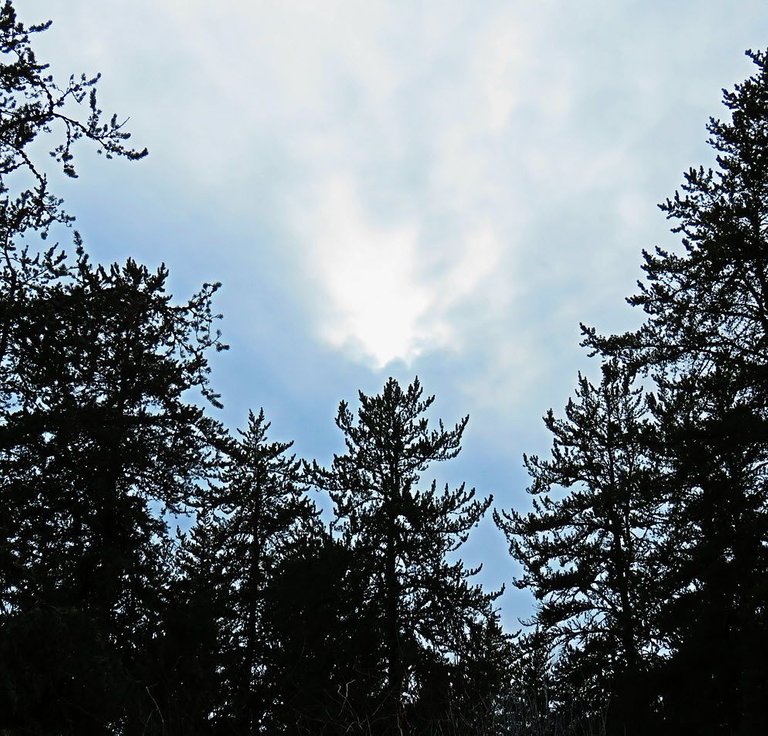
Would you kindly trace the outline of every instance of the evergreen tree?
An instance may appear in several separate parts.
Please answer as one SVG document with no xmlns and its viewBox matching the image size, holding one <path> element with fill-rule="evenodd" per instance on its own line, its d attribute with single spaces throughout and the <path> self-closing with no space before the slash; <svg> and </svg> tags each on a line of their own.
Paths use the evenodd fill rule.
<svg viewBox="0 0 768 736">
<path fill-rule="evenodd" d="M 105 122 L 95 96 L 98 77 L 70 77 L 66 85 L 58 86 L 31 49 L 31 36 L 47 29 L 50 22 L 25 28 L 17 19 L 12 1 L 0 6 L 0 405 L 0 723 L 32 733 L 102 732 L 110 721 L 117 726 L 133 685 L 125 670 L 135 664 L 138 644 L 158 607 L 156 584 L 164 569 L 163 525 L 151 504 L 179 501 L 177 489 L 197 472 L 183 452 L 201 446 L 203 423 L 190 415 L 174 463 L 160 470 L 176 430 L 185 423 L 178 411 L 173 417 L 157 408 L 182 407 L 178 394 L 191 385 L 207 391 L 202 341 L 195 345 L 194 328 L 205 328 L 210 288 L 184 308 L 171 305 L 163 292 L 164 270 L 154 276 L 130 262 L 122 269 L 93 269 L 81 250 L 73 262 L 54 246 L 42 252 L 33 236 L 46 238 L 54 225 L 73 221 L 49 189 L 45 158 L 36 161 L 35 152 L 46 147 L 65 175 L 75 177 L 74 154 L 78 140 L 90 141 L 104 155 L 139 159 L 147 153 L 123 145 L 129 136 L 115 116 Z M 181 361 L 171 376 L 174 354 Z M 149 336 L 141 335 L 145 315 Z"/>
<path fill-rule="evenodd" d="M 263 622 L 269 644 L 268 679 L 271 689 L 269 732 L 294 736 L 313 734 L 371 734 L 379 717 L 377 710 L 381 704 L 370 686 L 374 680 L 371 676 L 382 660 L 382 643 L 366 600 L 367 582 L 356 565 L 355 552 L 342 541 L 325 534 L 309 537 L 291 550 L 291 554 L 283 559 L 265 590 Z"/>
<path fill-rule="evenodd" d="M 54 223 L 69 224 L 75 219 L 64 210 L 61 200 L 50 191 L 45 159 L 37 160 L 35 153 L 42 143 L 67 176 L 77 177 L 73 153 L 79 141 L 88 141 L 108 158 L 115 156 L 136 160 L 147 155 L 146 149 L 138 151 L 124 145 L 130 135 L 114 114 L 106 123 L 97 102 L 97 84 L 100 77 L 71 76 L 64 87 L 57 84 L 48 70 L 48 65 L 38 62 L 29 37 L 50 27 L 50 22 L 25 27 L 18 19 L 11 0 L 5 0 L 0 10 L 0 380 L 5 381 L 13 374 L 14 366 L 7 361 L 7 350 L 19 308 L 49 282 L 62 276 L 66 271 L 63 254 L 54 247 L 41 251 L 38 243 L 24 239 L 35 233 L 45 239 Z"/>
<path fill-rule="evenodd" d="M 29 319 L 30 305 L 46 303 L 45 294 L 70 273 L 73 268 L 55 246 L 43 251 L 38 250 L 39 243 L 25 242 L 24 238 L 36 233 L 44 239 L 54 223 L 70 224 L 73 218 L 64 211 L 61 200 L 49 191 L 45 160 L 37 160 L 33 154 L 42 141 L 48 146 L 50 155 L 69 176 L 75 176 L 74 151 L 79 139 L 89 141 L 108 157 L 117 156 L 135 159 L 145 156 L 147 151 L 135 151 L 123 145 L 130 136 L 114 116 L 105 123 L 95 97 L 98 77 L 72 76 L 64 87 L 55 84 L 46 64 L 39 63 L 31 47 L 30 36 L 46 30 L 51 22 L 26 27 L 18 21 L 12 1 L 6 0 L 0 8 L 0 190 L 0 373 L 0 434 L 3 442 L 9 443 L 5 416 L 19 410 L 19 391 L 26 390 L 19 372 L 26 355 L 18 349 L 22 322 Z M 0 591 L 14 590 L 19 584 L 20 567 L 9 546 L 0 544 Z M 4 513 L 0 515 L 0 535 L 4 538 L 13 533 L 17 522 L 3 502 Z M 3 600 L 0 593 L 1 610 L 9 611 L 11 604 Z M 17 448 L 15 460 L 23 462 L 22 451 Z M 87 113 L 82 115 L 80 104 L 86 102 Z"/>
<path fill-rule="evenodd" d="M 730 92 L 724 90 L 724 103 L 731 115 L 730 121 L 710 120 L 707 128 L 710 134 L 709 143 L 717 153 L 717 169 L 690 168 L 680 191 L 659 207 L 674 224 L 671 231 L 682 234 L 682 253 L 656 248 L 655 253 L 643 252 L 645 281 L 639 283 L 640 292 L 627 300 L 631 305 L 641 307 L 648 317 L 637 332 L 608 337 L 601 336 L 592 328 L 583 327 L 587 346 L 609 355 L 621 355 L 627 366 L 678 369 L 681 363 L 702 376 L 724 361 L 748 376 L 756 391 L 765 383 L 768 312 L 768 278 L 766 250 L 766 208 L 768 204 L 768 93 L 768 55 L 749 52 L 758 72 Z"/>
<path fill-rule="evenodd" d="M 196 391 L 216 402 L 208 383 L 207 351 L 221 348 L 209 302 L 215 287 L 208 286 L 185 304 L 173 304 L 165 289 L 167 271 L 162 267 L 155 274 L 129 260 L 123 267 L 94 267 L 81 252 L 70 276 L 53 283 L 20 308 L 8 345 L 8 361 L 15 368 L 2 388 L 6 401 L 0 424 L 0 453 L 4 562 L 2 598 L 8 620 L 3 623 L 3 635 L 10 636 L 10 627 L 38 621 L 37 608 L 59 613 L 74 611 L 86 618 L 121 667 L 130 672 L 141 655 L 139 650 L 157 625 L 167 567 L 167 526 L 161 515 L 163 510 L 178 511 L 194 502 L 201 482 L 212 473 L 221 431 L 187 392 Z M 17 689 L 32 687 L 8 659 L 3 665 Z M 17 717 L 34 717 L 38 708 Z M 85 682 L 72 681 L 71 686 L 81 688 Z M 112 698 L 117 713 L 122 707 Z M 16 712 L 11 704 L 4 713 Z"/>
<path fill-rule="evenodd" d="M 667 547 L 664 557 L 665 588 L 669 594 L 662 607 L 661 627 L 671 654 L 661 673 L 665 719 L 671 734 L 686 726 L 708 733 L 759 733 L 765 721 L 768 692 L 768 670 L 763 653 L 768 645 L 768 622 L 765 614 L 768 591 L 768 576 L 764 548 L 768 533 L 768 518 L 765 512 L 766 418 L 739 392 L 733 377 L 721 369 L 706 378 L 704 391 L 697 376 L 678 377 L 670 386 L 662 387 L 654 408 L 663 436 L 671 489 L 665 522 Z"/>
<path fill-rule="evenodd" d="M 425 651 L 420 661 L 416 663 L 414 681 L 420 684 L 416 698 L 408 707 L 406 717 L 413 733 L 429 735 L 440 734 L 458 736 L 468 733 L 501 736 L 508 733 L 510 721 L 508 712 L 512 653 L 511 638 L 503 631 L 497 614 L 493 613 L 468 622 L 456 652 L 448 660 L 432 651 Z"/>
<path fill-rule="evenodd" d="M 634 389 L 616 362 L 605 365 L 599 387 L 580 376 L 575 400 L 570 400 L 562 421 L 549 411 L 544 422 L 554 437 L 551 458 L 525 457 L 525 463 L 532 480 L 533 510 L 525 514 L 516 511 L 496 513 L 494 518 L 509 540 L 511 553 L 524 569 L 515 585 L 532 591 L 539 603 L 534 619 L 537 635 L 522 639 L 554 658 L 554 708 L 567 711 L 579 702 L 585 716 L 596 715 L 610 703 L 609 724 L 613 734 L 647 733 L 650 704 L 647 674 L 661 649 L 655 617 L 661 594 L 656 584 L 662 530 L 659 523 L 664 501 L 657 464 L 652 452 L 653 434 L 641 389 Z"/>
<path fill-rule="evenodd" d="M 61 200 L 50 192 L 44 162 L 35 160 L 30 150 L 41 141 L 47 146 L 50 154 L 67 176 L 77 177 L 73 150 L 80 139 L 90 140 L 108 158 L 119 156 L 134 160 L 144 157 L 147 153 L 146 149 L 139 151 L 128 148 L 123 143 L 131 137 L 114 114 L 106 123 L 98 106 L 96 88 L 99 77 L 71 76 L 63 87 L 56 84 L 46 65 L 38 61 L 30 43 L 30 35 L 42 32 L 50 27 L 51 21 L 27 27 L 19 22 L 11 0 L 5 0 L 0 10 L 0 185 L 0 242 L 7 260 L 16 250 L 15 243 L 22 234 L 32 231 L 46 235 L 53 223 L 69 223 L 74 219 L 64 211 Z M 83 102 L 88 108 L 84 117 L 80 113 Z"/>
<path fill-rule="evenodd" d="M 224 669 L 224 690 L 233 718 L 232 726 L 235 732 L 259 733 L 267 730 L 273 703 L 280 697 L 271 681 L 271 659 L 281 656 L 273 650 L 274 645 L 263 623 L 265 591 L 274 578 L 278 569 L 296 548 L 321 535 L 323 529 L 317 520 L 318 513 L 300 479 L 301 463 L 287 453 L 293 443 L 269 442 L 267 435 L 270 426 L 262 410 L 258 415 L 249 414 L 248 426 L 235 446 L 231 462 L 224 473 L 221 506 L 225 514 L 221 521 L 217 546 L 222 573 L 220 581 L 226 598 L 226 617 L 222 622 Z"/>
<path fill-rule="evenodd" d="M 690 169 L 681 190 L 661 206 L 682 238 L 683 251 L 645 253 L 645 281 L 629 303 L 642 308 L 647 317 L 637 332 L 605 337 L 585 327 L 585 343 L 605 356 L 618 356 L 633 369 L 651 373 L 659 385 L 660 401 L 657 410 L 675 483 L 667 518 L 680 546 L 667 559 L 673 591 L 666 622 L 672 647 L 666 712 L 672 730 L 683 720 L 702 724 L 707 733 L 758 733 L 768 729 L 766 686 L 768 671 L 760 654 L 767 640 L 768 519 L 764 473 L 767 446 L 766 346 L 768 342 L 768 249 L 766 241 L 768 210 L 768 54 L 748 52 L 757 67 L 756 74 L 723 95 L 730 120 L 709 120 L 710 143 L 718 154 L 716 170 Z"/>
<path fill-rule="evenodd" d="M 198 688 L 197 707 L 205 702 L 206 719 L 196 719 L 221 733 L 284 733 L 285 695 L 282 688 L 288 686 L 279 671 L 285 663 L 284 647 L 295 653 L 295 647 L 271 629 L 281 623 L 265 619 L 266 600 L 278 587 L 285 591 L 291 586 L 276 578 L 296 567 L 292 559 L 303 559 L 309 549 L 319 550 L 324 535 L 315 506 L 308 497 L 300 476 L 301 463 L 287 453 L 292 443 L 270 442 L 267 435 L 269 425 L 262 410 L 257 416 L 250 412 L 247 429 L 240 432 L 240 439 L 227 441 L 219 479 L 204 496 L 204 503 L 190 532 L 182 536 L 178 558 L 178 578 L 174 586 L 177 617 L 166 633 L 170 640 L 179 641 L 173 627 L 196 622 L 205 635 L 185 651 L 190 666 L 176 669 L 177 678 L 169 681 L 169 693 L 178 692 L 185 701 Z M 300 610 L 306 590 L 293 589 L 285 607 Z M 186 669 L 202 673 L 194 685 L 187 681 Z"/>
<path fill-rule="evenodd" d="M 152 683 L 149 689 L 153 701 L 140 703 L 142 710 L 137 720 L 144 724 L 143 733 L 174 734 L 189 736 L 216 732 L 219 725 L 229 717 L 231 707 L 223 693 L 222 621 L 227 615 L 226 596 L 221 593 L 224 568 L 220 550 L 220 520 L 214 512 L 211 492 L 200 498 L 201 506 L 196 510 L 196 522 L 188 532 L 180 533 L 173 554 L 173 568 L 165 596 L 160 626 L 149 648 L 146 660 L 147 671 L 142 681 Z"/>
<path fill-rule="evenodd" d="M 421 475 L 431 463 L 449 460 L 458 454 L 467 417 L 449 431 L 439 421 L 437 429 L 430 429 L 426 413 L 435 398 L 422 399 L 422 388 L 417 378 L 405 390 L 393 379 L 389 379 L 378 396 L 359 395 L 360 407 L 356 418 L 345 402 L 341 402 L 336 421 L 346 443 L 346 453 L 334 456 L 330 469 L 324 470 L 315 463 L 310 470 L 313 482 L 330 493 L 336 512 L 335 528 L 355 552 L 355 564 L 367 587 L 359 614 L 361 623 L 381 639 L 382 649 L 376 670 L 368 673 L 370 691 L 380 699 L 381 721 L 370 725 L 373 733 L 395 733 L 408 728 L 409 704 L 415 703 L 428 681 L 418 675 L 427 662 L 448 663 L 462 651 L 472 626 L 491 617 L 492 594 L 487 594 L 468 580 L 475 571 L 465 569 L 461 561 L 448 560 L 466 540 L 492 501 L 475 499 L 475 492 L 462 485 L 457 490 L 438 492 L 436 482 L 426 487 L 420 485 Z"/>
</svg>

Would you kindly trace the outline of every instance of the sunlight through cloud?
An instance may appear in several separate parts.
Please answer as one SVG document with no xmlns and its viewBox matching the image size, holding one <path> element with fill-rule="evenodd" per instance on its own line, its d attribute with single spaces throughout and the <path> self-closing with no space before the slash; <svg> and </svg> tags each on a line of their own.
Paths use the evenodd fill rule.
<svg viewBox="0 0 768 736">
<path fill-rule="evenodd" d="M 424 335 L 420 332 L 419 322 L 429 306 L 430 298 L 425 288 L 419 284 L 416 275 L 416 260 L 418 241 L 418 228 L 411 224 L 394 227 L 374 227 L 366 218 L 350 181 L 338 176 L 327 185 L 314 219 L 313 253 L 315 270 L 329 301 L 323 315 L 322 336 L 333 345 L 369 356 L 379 368 L 398 358 L 409 362 L 419 354 Z"/>
</svg>

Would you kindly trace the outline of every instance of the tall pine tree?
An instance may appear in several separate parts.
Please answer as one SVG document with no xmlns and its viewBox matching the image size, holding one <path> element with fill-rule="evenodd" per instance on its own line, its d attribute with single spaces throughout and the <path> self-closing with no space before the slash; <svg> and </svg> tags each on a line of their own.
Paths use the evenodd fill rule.
<svg viewBox="0 0 768 736">
<path fill-rule="evenodd" d="M 495 520 L 510 541 L 510 551 L 523 568 L 523 574 L 514 584 L 532 591 L 539 603 L 533 622 L 537 634 L 526 641 L 554 658 L 555 705 L 566 712 L 577 702 L 588 719 L 607 707 L 612 734 L 646 734 L 650 707 L 648 676 L 660 649 L 655 619 L 660 593 L 656 583 L 661 531 L 659 523 L 664 501 L 657 464 L 652 451 L 653 433 L 641 389 L 632 388 L 629 378 L 616 362 L 604 365 L 602 381 L 596 386 L 580 375 L 575 399 L 568 402 L 564 419 L 557 419 L 550 409 L 544 421 L 553 436 L 551 458 L 525 457 L 525 463 L 532 480 L 533 510 L 525 514 L 517 511 L 495 513 Z"/>
<path fill-rule="evenodd" d="M 13 377 L 2 386 L 7 401 L 0 423 L 0 454 L 4 561 L 2 599 L 6 611 L 1 638 L 11 647 L 11 630 L 23 625 L 38 626 L 42 610 L 64 622 L 83 620 L 131 682 L 143 642 L 151 639 L 158 624 L 167 569 L 167 527 L 162 510 L 178 511 L 195 502 L 201 483 L 214 472 L 221 434 L 219 424 L 207 417 L 192 391 L 217 401 L 208 384 L 207 353 L 221 347 L 209 301 L 215 287 L 208 286 L 186 303 L 174 304 L 165 287 L 168 272 L 163 268 L 153 273 L 129 260 L 124 266 L 94 267 L 82 252 L 69 275 L 48 286 L 20 309 L 8 345 L 8 360 L 14 364 Z M 77 704 L 86 683 L 75 677 L 55 693 L 41 694 L 49 713 L 61 706 L 60 722 L 78 723 L 86 717 Z M 28 670 L 6 655 L 2 662 L 23 704 L 29 692 L 38 691 L 41 671 L 72 666 L 49 659 Z M 15 704 L 1 710 L 33 719 L 45 709 L 33 699 L 21 710 Z M 83 647 L 78 666 L 94 668 L 111 659 L 98 650 L 91 656 Z M 105 696 L 102 702 L 113 702 L 117 713 L 124 711 L 120 702 Z"/>
<path fill-rule="evenodd" d="M 219 529 L 219 552 L 227 613 L 222 623 L 224 687 L 235 731 L 251 733 L 274 732 L 273 710 L 281 695 L 276 690 L 272 675 L 272 660 L 281 656 L 273 651 L 274 643 L 264 621 L 264 601 L 266 592 L 284 561 L 322 533 L 317 511 L 300 477 L 300 462 L 287 453 L 293 443 L 269 442 L 267 435 L 270 426 L 262 410 L 257 416 L 250 412 L 247 428 L 243 431 L 224 474 L 221 507 L 225 514 Z"/>
<path fill-rule="evenodd" d="M 683 238 L 680 252 L 659 249 L 644 255 L 645 280 L 629 303 L 641 307 L 647 317 L 637 332 L 607 337 L 585 327 L 585 343 L 605 356 L 618 356 L 630 367 L 653 375 L 659 385 L 660 403 L 657 410 L 675 483 L 667 519 L 681 542 L 668 561 L 670 580 L 678 591 L 670 601 L 668 623 L 672 647 L 666 712 L 672 731 L 682 722 L 701 723 L 708 733 L 759 733 L 768 728 L 765 657 L 760 656 L 768 641 L 768 510 L 764 470 L 768 451 L 768 405 L 766 348 L 768 336 L 768 54 L 748 52 L 757 69 L 754 75 L 723 95 L 731 119 L 709 121 L 710 144 L 718 154 L 716 169 L 690 169 L 680 190 L 661 207 Z"/>
<path fill-rule="evenodd" d="M 380 698 L 381 718 L 370 726 L 374 733 L 396 734 L 409 729 L 409 720 L 418 720 L 411 707 L 431 684 L 425 673 L 441 668 L 448 679 L 456 676 L 450 665 L 466 648 L 466 639 L 476 624 L 491 619 L 494 594 L 486 594 L 469 580 L 475 571 L 469 570 L 454 556 L 490 505 L 492 499 L 476 500 L 474 489 L 438 490 L 435 481 L 423 487 L 420 476 L 433 463 L 453 459 L 458 453 L 467 418 L 448 430 L 440 420 L 433 430 L 426 415 L 435 397 L 422 398 L 422 388 L 417 378 L 405 390 L 391 377 L 376 397 L 359 393 L 360 406 L 356 417 L 344 401 L 340 405 L 336 421 L 345 438 L 346 453 L 335 456 L 329 470 L 312 465 L 312 481 L 330 493 L 336 512 L 335 528 L 354 551 L 358 572 L 367 583 L 359 620 L 379 637 L 382 644 L 377 671 L 366 673 L 372 690 Z"/>
</svg>

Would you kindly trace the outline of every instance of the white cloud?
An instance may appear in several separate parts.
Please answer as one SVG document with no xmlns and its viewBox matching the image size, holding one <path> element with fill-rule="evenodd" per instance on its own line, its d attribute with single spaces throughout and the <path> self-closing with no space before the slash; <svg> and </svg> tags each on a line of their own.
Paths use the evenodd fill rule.
<svg viewBox="0 0 768 736">
<path fill-rule="evenodd" d="M 370 222 L 361 206 L 354 182 L 350 177 L 333 176 L 319 193 L 316 209 L 306 218 L 304 237 L 311 255 L 307 262 L 316 274 L 325 299 L 319 307 L 318 320 L 322 336 L 333 345 L 373 359 L 377 367 L 397 358 L 412 360 L 423 347 L 424 335 L 419 323 L 430 306 L 430 295 L 417 278 L 416 267 L 419 232 L 414 224 L 375 226 Z"/>
<path fill-rule="evenodd" d="M 574 334 L 567 324 L 554 339 L 536 340 L 529 336 L 548 333 L 558 315 L 580 317 L 585 305 L 597 314 L 633 286 L 637 259 L 625 260 L 665 229 L 662 219 L 652 226 L 642 201 L 671 193 L 654 183 L 696 161 L 678 143 L 702 131 L 706 114 L 716 111 L 717 88 L 735 80 L 741 48 L 758 45 L 764 4 L 743 0 L 737 4 L 745 19 L 712 0 L 699 3 L 700 12 L 636 3 L 620 6 L 607 0 L 473 3 L 455 2 L 392 3 L 387 0 L 268 1 L 136 0 L 120 13 L 94 13 L 91 2 L 70 0 L 66 18 L 53 0 L 35 6 L 49 8 L 57 23 L 48 36 L 64 48 L 66 68 L 104 70 L 105 108 L 130 111 L 137 140 L 150 146 L 153 156 L 142 166 L 209 217 L 240 222 L 244 232 L 265 231 L 274 241 L 254 237 L 251 246 L 292 262 L 297 280 L 289 284 L 319 339 L 368 365 L 424 359 L 434 350 L 476 350 L 477 383 L 493 397 L 507 390 L 499 377 L 523 361 L 528 384 Z M 677 125 L 698 104 L 695 129 Z M 693 42 L 723 37 L 719 44 Z"/>
<path fill-rule="evenodd" d="M 370 359 L 378 369 L 396 359 L 409 363 L 427 351 L 442 348 L 456 349 L 462 340 L 451 317 L 494 271 L 501 255 L 501 246 L 490 223 L 483 223 L 461 240 L 456 259 L 436 275 L 425 271 L 420 255 L 421 233 L 417 222 L 405 222 L 398 225 L 378 222 L 364 209 L 355 180 L 351 175 L 336 175 L 327 181 L 317 197 L 317 205 L 304 220 L 303 241 L 308 244 L 309 264 L 315 274 L 323 299 L 318 301 L 316 317 L 321 334 L 331 344 L 361 358 Z"/>
</svg>

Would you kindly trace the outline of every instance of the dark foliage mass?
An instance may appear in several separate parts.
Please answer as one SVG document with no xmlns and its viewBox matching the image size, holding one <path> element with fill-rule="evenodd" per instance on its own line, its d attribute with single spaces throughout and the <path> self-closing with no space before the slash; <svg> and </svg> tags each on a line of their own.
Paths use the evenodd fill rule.
<svg viewBox="0 0 768 736">
<path fill-rule="evenodd" d="M 645 278 L 631 302 L 646 314 L 638 331 L 606 337 L 585 326 L 584 343 L 602 363 L 600 382 L 581 376 L 563 417 L 544 417 L 554 442 L 549 457 L 525 457 L 533 508 L 493 512 L 522 571 L 513 584 L 533 592 L 538 607 L 522 632 L 503 632 L 494 602 L 500 593 L 483 591 L 458 554 L 492 503 L 464 485 L 453 489 L 422 481 L 431 466 L 457 456 L 467 419 L 447 427 L 428 418 L 434 397 L 425 396 L 418 378 L 406 387 L 390 378 L 379 395 L 360 394 L 356 411 L 342 401 L 336 420 L 347 448 L 326 467 L 290 455 L 292 445 L 271 440 L 265 413 L 249 413 L 245 429 L 233 434 L 212 417 L 220 402 L 209 382 L 209 356 L 224 348 L 211 304 L 218 285 L 206 284 L 188 300 L 177 301 L 166 291 L 167 268 L 92 263 L 61 201 L 49 191 L 46 162 L 75 177 L 75 150 L 89 144 L 110 157 L 141 159 L 116 116 L 105 120 L 95 98 L 98 78 L 72 77 L 60 87 L 33 53 L 31 39 L 49 24 L 23 28 L 9 0 L 0 9 L 0 723 L 0 733 L 15 736 L 94 734 L 523 735 L 768 734 L 768 509 L 765 470 L 768 460 L 768 55 L 753 53 L 756 74 L 724 96 L 730 118 L 708 124 L 718 169 L 688 171 L 682 190 L 661 206 L 683 237 L 681 250 L 645 253 Z M 51 233 L 65 233 L 73 245 L 42 247 Z M 312 500 L 320 491 L 334 507 L 326 519 Z M 44 143 L 52 157 L 35 159 Z"/>
<path fill-rule="evenodd" d="M 768 395 L 766 391 L 768 331 L 768 53 L 749 53 L 757 73 L 723 97 L 731 119 L 709 121 L 710 143 L 718 154 L 716 170 L 690 169 L 681 190 L 660 206 L 682 237 L 681 250 L 644 253 L 645 279 L 629 302 L 646 314 L 638 331 L 608 337 L 583 326 L 584 343 L 602 362 L 603 381 L 596 387 L 582 377 L 561 421 L 550 412 L 544 421 L 554 437 L 551 459 L 527 458 L 535 509 L 527 515 L 514 511 L 495 515 L 525 573 L 515 583 L 532 591 L 539 602 L 529 633 L 518 641 L 523 662 L 537 663 L 540 680 L 532 682 L 534 703 L 546 699 L 545 716 L 591 733 L 759 734 L 768 732 L 768 509 L 765 467 L 768 459 Z"/>
</svg>

